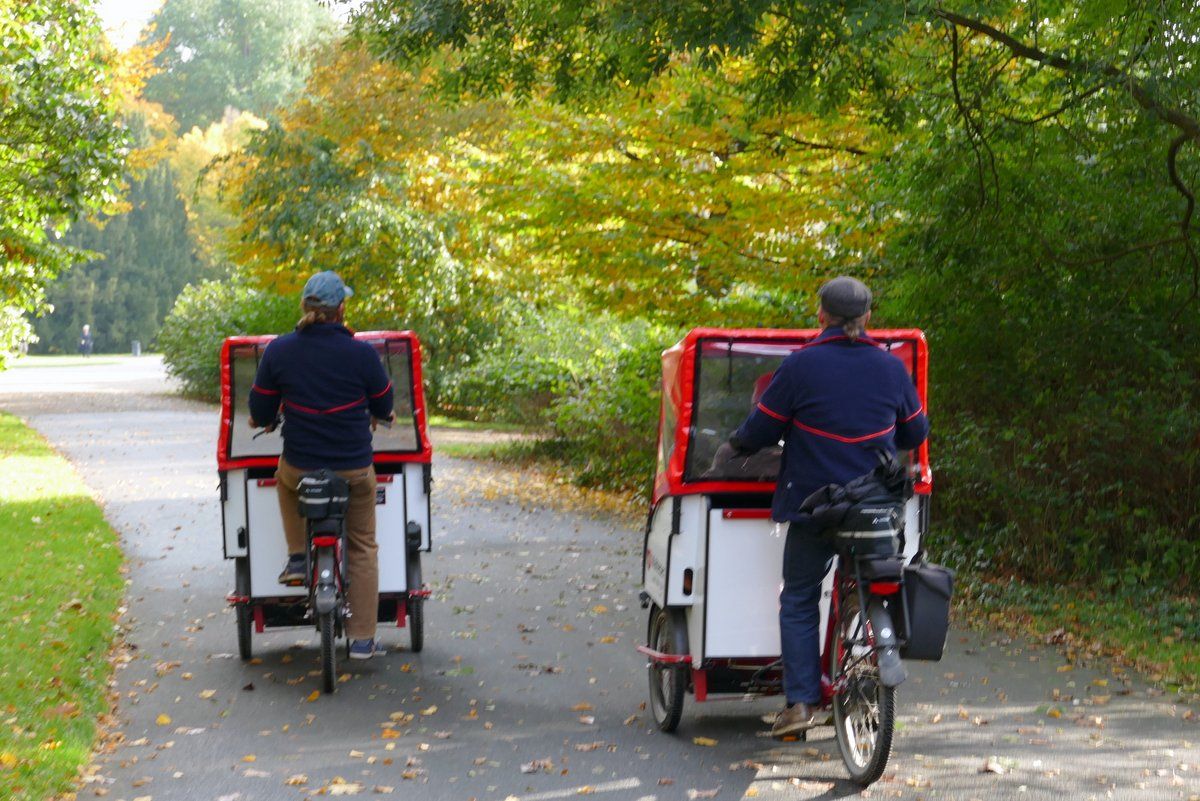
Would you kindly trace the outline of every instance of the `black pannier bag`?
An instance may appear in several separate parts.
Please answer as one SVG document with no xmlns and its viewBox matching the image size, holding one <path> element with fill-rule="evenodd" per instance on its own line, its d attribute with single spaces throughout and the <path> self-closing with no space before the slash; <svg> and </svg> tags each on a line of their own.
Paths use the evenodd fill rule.
<svg viewBox="0 0 1200 801">
<path fill-rule="evenodd" d="M 907 625 L 906 642 L 900 649 L 902 658 L 912 660 L 939 661 L 942 657 L 948 632 L 950 603 L 953 591 L 954 571 L 944 567 L 922 561 L 914 562 L 904 568 L 903 587 Z"/>
<path fill-rule="evenodd" d="M 347 481 L 329 469 L 321 469 L 301 475 L 298 485 L 299 512 L 302 517 L 313 519 L 321 519 L 343 517 L 349 500 L 349 486 Z"/>
</svg>

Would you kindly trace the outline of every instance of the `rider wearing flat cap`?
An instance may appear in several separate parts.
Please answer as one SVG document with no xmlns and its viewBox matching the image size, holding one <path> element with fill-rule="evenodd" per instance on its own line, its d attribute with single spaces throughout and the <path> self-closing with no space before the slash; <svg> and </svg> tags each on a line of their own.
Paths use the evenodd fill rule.
<svg viewBox="0 0 1200 801">
<path fill-rule="evenodd" d="M 303 473 L 322 468 L 330 469 L 349 482 L 350 496 L 345 516 L 350 615 L 346 625 L 351 659 L 366 659 L 375 654 L 375 632 L 378 613 L 378 569 L 375 507 L 376 477 L 373 465 L 372 433 L 375 418 L 389 420 L 393 417 L 393 388 L 378 356 L 369 344 L 355 340 L 343 323 L 346 297 L 353 293 L 335 272 L 325 270 L 310 277 L 302 293 L 302 316 L 295 331 L 276 338 L 264 349 L 249 400 L 251 427 L 273 426 L 282 405 L 286 413 L 283 450 L 276 474 L 281 513 L 290 558 L 278 579 L 283 584 L 304 580 L 306 539 L 303 521 L 299 514 L 297 488 Z"/>
<path fill-rule="evenodd" d="M 893 452 L 917 448 L 928 436 L 928 421 L 912 380 L 903 364 L 864 333 L 870 315 L 871 293 L 864 283 L 846 276 L 832 279 L 819 289 L 821 335 L 785 358 L 749 417 L 729 439 L 733 449 L 743 455 L 785 441 L 772 511 L 773 520 L 789 523 L 783 566 L 784 586 L 780 596 L 780 628 L 787 707 L 777 716 L 772 732 L 776 738 L 796 734 L 815 725 L 814 714 L 821 701 L 819 609 L 822 582 L 831 565 L 834 547 L 799 508 L 805 497 L 826 484 L 843 484 L 872 470 L 878 463 L 877 448 Z"/>
</svg>

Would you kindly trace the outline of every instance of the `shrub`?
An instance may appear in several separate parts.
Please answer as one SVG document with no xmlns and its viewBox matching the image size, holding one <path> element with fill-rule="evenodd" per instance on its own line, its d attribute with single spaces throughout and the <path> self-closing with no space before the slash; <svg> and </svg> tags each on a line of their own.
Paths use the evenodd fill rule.
<svg viewBox="0 0 1200 801">
<path fill-rule="evenodd" d="M 609 315 L 557 308 L 546 311 L 527 309 L 518 325 L 467 368 L 447 379 L 446 401 L 451 410 L 483 419 L 520 423 L 545 430 L 546 436 L 535 447 L 536 452 L 567 464 L 581 483 L 623 490 L 647 488 L 652 476 L 659 409 L 660 353 L 678 338 L 678 331 L 639 320 L 620 320 Z"/>
<path fill-rule="evenodd" d="M 674 333 L 660 328 L 633 326 L 644 329 L 638 337 L 607 353 L 600 369 L 577 384 L 573 391 L 556 399 L 546 414 L 552 423 L 554 447 L 575 472 L 576 479 L 582 483 L 620 490 L 648 491 L 653 479 L 661 393 L 661 352 L 677 339 Z"/>
<path fill-rule="evenodd" d="M 209 400 L 219 400 L 219 357 L 221 344 L 227 336 L 277 333 L 290 330 L 298 317 L 299 298 L 279 295 L 256 289 L 234 279 L 223 281 L 209 281 L 185 287 L 165 320 L 157 340 L 170 374 L 181 381 L 186 393 Z"/>
</svg>

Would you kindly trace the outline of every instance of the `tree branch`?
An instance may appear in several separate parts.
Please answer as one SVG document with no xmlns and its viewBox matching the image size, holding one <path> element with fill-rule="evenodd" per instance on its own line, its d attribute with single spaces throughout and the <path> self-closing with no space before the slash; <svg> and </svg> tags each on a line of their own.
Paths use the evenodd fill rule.
<svg viewBox="0 0 1200 801">
<path fill-rule="evenodd" d="M 1178 173 L 1177 160 L 1178 154 L 1183 145 L 1198 137 L 1184 131 L 1173 140 L 1168 150 L 1167 166 L 1170 179 L 1176 188 L 1186 199 L 1186 209 L 1180 225 L 1184 237 L 1188 237 L 1191 222 L 1196 202 L 1195 195 L 1183 182 Z"/>
<path fill-rule="evenodd" d="M 765 131 L 764 133 L 768 136 L 787 140 L 799 146 L 810 149 L 843 152 L 861 156 L 870 155 L 868 151 L 852 146 L 816 142 L 799 138 L 784 131 Z"/>
<path fill-rule="evenodd" d="M 1050 244 L 1045 238 L 1041 238 L 1042 246 L 1053 260 L 1065 265 L 1075 267 L 1083 267 L 1109 263 L 1135 253 L 1181 243 L 1185 241 L 1185 236 L 1181 234 L 1131 246 L 1119 252 L 1106 254 L 1091 259 L 1075 260 L 1066 258 L 1054 251 Z"/>
<path fill-rule="evenodd" d="M 977 167 L 981 205 L 986 205 L 986 191 L 983 173 L 983 163 L 980 151 L 974 135 L 975 129 L 973 121 L 963 101 L 960 89 L 958 76 L 959 70 L 959 47 L 958 30 L 955 25 L 950 26 L 952 56 L 951 71 L 951 81 L 956 106 L 967 127 L 967 137 L 975 156 Z"/>
<path fill-rule="evenodd" d="M 1110 85 L 1105 83 L 1099 83 L 1089 89 L 1070 98 L 1054 110 L 1050 111 L 1031 119 L 1022 119 L 1001 113 L 1002 118 L 1011 123 L 1025 125 L 1035 125 L 1061 115 L 1079 102 L 1095 94 Z"/>
<path fill-rule="evenodd" d="M 1073 61 L 1061 55 L 1051 54 L 1022 42 L 1014 37 L 988 24 L 945 9 L 936 9 L 933 15 L 953 25 L 977 32 L 1006 47 L 1017 56 L 1074 74 L 1098 74 L 1117 79 L 1126 85 L 1131 95 L 1141 107 L 1158 115 L 1164 121 L 1200 139 L 1200 120 L 1195 119 L 1178 109 L 1166 107 L 1139 81 L 1126 71 L 1112 64 L 1095 64 Z"/>
</svg>

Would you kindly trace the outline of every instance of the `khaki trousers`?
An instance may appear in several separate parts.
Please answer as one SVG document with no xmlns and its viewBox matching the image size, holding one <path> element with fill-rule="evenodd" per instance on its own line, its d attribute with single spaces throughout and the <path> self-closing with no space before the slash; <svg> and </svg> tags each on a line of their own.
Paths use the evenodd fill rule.
<svg viewBox="0 0 1200 801">
<path fill-rule="evenodd" d="M 376 533 L 376 475 L 373 466 L 335 472 L 349 483 L 350 495 L 345 521 L 346 537 L 346 567 L 349 582 L 348 599 L 351 614 L 345 625 L 349 639 L 370 639 L 375 635 L 378 612 L 378 565 Z M 298 483 L 305 471 L 292 466 L 280 457 L 276 474 L 281 514 L 289 554 L 304 554 L 307 546 L 304 521 L 298 510 Z"/>
</svg>

